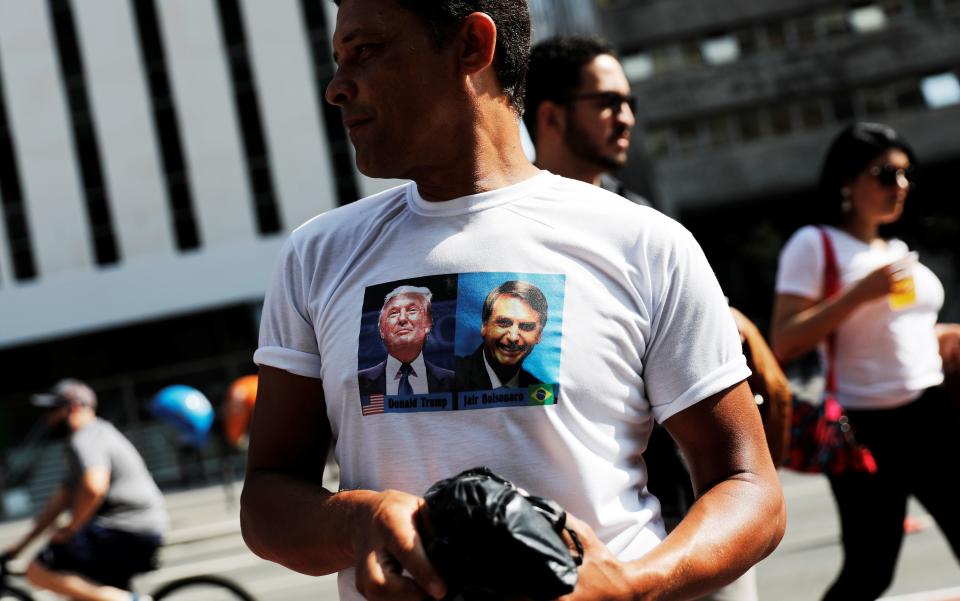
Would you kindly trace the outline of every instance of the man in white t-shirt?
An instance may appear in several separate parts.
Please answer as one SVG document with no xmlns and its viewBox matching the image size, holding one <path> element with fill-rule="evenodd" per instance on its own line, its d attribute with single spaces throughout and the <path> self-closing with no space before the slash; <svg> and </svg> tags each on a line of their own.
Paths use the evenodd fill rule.
<svg viewBox="0 0 960 601">
<path fill-rule="evenodd" d="M 448 588 L 428 559 L 416 525 L 428 515 L 421 495 L 435 481 L 483 464 L 532 493 L 554 499 L 566 509 L 585 549 L 577 587 L 569 599 L 692 598 L 728 583 L 773 550 L 784 532 L 783 496 L 765 444 L 735 326 L 709 264 L 691 235 L 671 219 L 590 185 L 538 170 L 523 154 L 518 127 L 530 33 L 525 0 L 341 0 L 334 41 L 337 72 L 325 93 L 328 101 L 340 107 L 362 172 L 370 176 L 406 178 L 413 182 L 323 214 L 298 228 L 286 242 L 265 301 L 256 360 L 260 367 L 258 401 L 252 427 L 241 517 L 245 541 L 256 554 L 306 574 L 338 573 L 341 599 L 441 599 Z M 539 341 L 522 363 L 541 383 L 493 391 L 455 391 L 373 400 L 360 395 L 356 374 L 385 294 L 401 285 L 431 289 L 437 345 L 430 345 L 431 361 L 447 365 L 478 348 L 481 305 L 491 289 L 507 281 L 526 281 L 541 290 L 549 304 Z M 656 499 L 647 492 L 642 453 L 654 418 L 668 428 L 688 459 L 699 498 L 681 524 L 666 538 Z M 322 488 L 325 458 L 332 443 L 340 469 L 340 491 Z"/>
</svg>

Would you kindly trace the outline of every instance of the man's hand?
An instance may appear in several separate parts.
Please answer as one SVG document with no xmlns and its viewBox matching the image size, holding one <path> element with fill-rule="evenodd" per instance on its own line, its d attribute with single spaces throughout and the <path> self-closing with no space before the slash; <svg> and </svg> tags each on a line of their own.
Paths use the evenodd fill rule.
<svg viewBox="0 0 960 601">
<path fill-rule="evenodd" d="M 357 558 L 356 575 L 357 590 L 368 600 L 375 601 L 382 599 L 422 601 L 426 595 L 438 599 L 446 595 L 446 586 L 427 557 L 423 542 L 415 526 L 426 509 L 425 502 L 422 498 L 398 491 L 388 490 L 378 495 L 368 514 L 359 518 L 366 523 L 357 525 L 354 543 Z"/>
<path fill-rule="evenodd" d="M 76 530 L 68 525 L 55 530 L 50 539 L 50 543 L 61 545 L 67 543 L 76 534 Z"/>
<path fill-rule="evenodd" d="M 626 601 L 637 598 L 637 585 L 628 575 L 626 565 L 618 560 L 599 539 L 589 525 L 574 517 L 568 513 L 566 523 L 577 535 L 583 548 L 583 562 L 578 571 L 578 581 L 574 592 L 561 598 L 561 601 L 622 600 Z M 564 538 L 573 555 L 577 555 L 578 551 L 569 534 L 564 533 Z"/>
</svg>

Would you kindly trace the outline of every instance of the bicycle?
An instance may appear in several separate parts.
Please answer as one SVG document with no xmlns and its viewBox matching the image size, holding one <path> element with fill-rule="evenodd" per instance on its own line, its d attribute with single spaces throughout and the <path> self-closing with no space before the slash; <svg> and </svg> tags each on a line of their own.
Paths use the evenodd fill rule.
<svg viewBox="0 0 960 601">
<path fill-rule="evenodd" d="M 154 601 L 256 601 L 254 597 L 235 582 L 219 576 L 204 574 L 175 579 L 159 586 L 150 594 Z M 9 557 L 0 556 L 0 601 L 37 601 L 28 589 L 9 583 L 11 578 L 23 578 L 25 574 L 9 570 Z"/>
</svg>

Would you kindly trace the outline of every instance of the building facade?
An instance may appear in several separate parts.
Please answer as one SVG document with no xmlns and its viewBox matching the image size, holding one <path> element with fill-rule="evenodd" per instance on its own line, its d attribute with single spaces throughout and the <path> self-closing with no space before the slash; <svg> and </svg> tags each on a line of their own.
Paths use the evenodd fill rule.
<svg viewBox="0 0 960 601">
<path fill-rule="evenodd" d="M 853 120 L 879 121 L 892 125 L 913 145 L 921 163 L 920 182 L 910 199 L 900 233 L 916 244 L 948 289 L 947 319 L 960 320 L 956 236 L 960 231 L 960 217 L 950 176 L 960 165 L 960 0 L 727 0 L 596 0 L 600 30 L 621 50 L 626 71 L 640 100 L 640 122 L 630 164 L 621 175 L 631 186 L 652 193 L 664 210 L 680 218 L 697 235 L 732 298 L 763 323 L 768 316 L 777 251 L 794 228 L 806 221 L 805 207 L 813 197 L 823 155 L 835 133 Z"/>
</svg>

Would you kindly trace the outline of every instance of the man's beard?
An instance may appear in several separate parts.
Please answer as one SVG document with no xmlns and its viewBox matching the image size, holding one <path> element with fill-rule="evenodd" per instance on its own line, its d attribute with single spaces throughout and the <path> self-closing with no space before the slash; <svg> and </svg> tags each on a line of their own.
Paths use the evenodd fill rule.
<svg viewBox="0 0 960 601">
<path fill-rule="evenodd" d="M 581 129 L 576 120 L 568 116 L 564 137 L 564 142 L 572 154 L 582 160 L 595 164 L 607 170 L 619 169 L 626 163 L 625 152 L 622 156 L 618 153 L 613 155 L 606 153 Z M 612 133 L 613 139 L 619 138 L 627 128 L 619 127 Z"/>
</svg>

